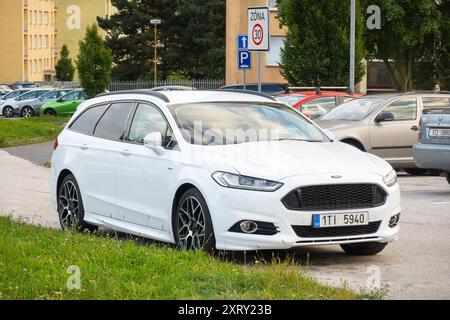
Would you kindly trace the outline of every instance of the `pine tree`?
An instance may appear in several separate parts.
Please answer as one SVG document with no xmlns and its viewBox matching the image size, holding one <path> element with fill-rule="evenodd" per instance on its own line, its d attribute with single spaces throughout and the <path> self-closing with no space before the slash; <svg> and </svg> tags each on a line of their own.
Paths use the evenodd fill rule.
<svg viewBox="0 0 450 320">
<path fill-rule="evenodd" d="M 68 49 L 67 45 L 63 45 L 61 50 L 60 53 L 60 58 L 58 62 L 55 67 L 56 73 L 56 79 L 59 81 L 73 81 L 75 70 L 72 60 L 70 57 L 70 53 Z"/>
<path fill-rule="evenodd" d="M 94 97 L 98 94 L 104 92 L 107 88 L 111 78 L 112 60 L 111 51 L 105 47 L 104 42 L 98 32 L 98 28 L 95 24 L 87 28 L 85 37 L 79 44 L 80 48 L 76 63 L 81 83 L 82 86 L 89 97 Z"/>
</svg>

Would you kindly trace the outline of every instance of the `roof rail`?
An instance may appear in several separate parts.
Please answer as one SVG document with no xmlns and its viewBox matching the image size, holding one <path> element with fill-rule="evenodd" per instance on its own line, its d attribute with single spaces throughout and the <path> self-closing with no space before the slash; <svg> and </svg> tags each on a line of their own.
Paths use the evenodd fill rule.
<svg viewBox="0 0 450 320">
<path fill-rule="evenodd" d="M 151 91 L 148 89 L 135 89 L 133 90 L 125 90 L 102 93 L 96 96 L 97 97 L 101 97 L 114 95 L 127 94 L 142 94 L 152 96 L 160 99 L 168 103 L 170 102 L 170 101 L 166 95 L 160 92 L 155 91 Z"/>
<path fill-rule="evenodd" d="M 246 94 L 263 97 L 269 99 L 273 101 L 278 101 L 269 94 L 262 92 L 254 91 L 250 90 L 236 89 L 228 89 L 226 88 L 222 89 L 218 88 L 220 89 L 216 89 L 208 90 L 209 91 L 218 91 L 235 93 L 239 93 Z"/>
<path fill-rule="evenodd" d="M 442 91 L 424 90 L 420 91 L 420 90 L 418 91 L 413 91 L 405 92 L 401 92 L 400 95 L 417 94 L 450 94 L 450 91 Z"/>
<path fill-rule="evenodd" d="M 320 95 L 321 93 L 321 91 L 332 90 L 336 91 L 340 90 L 345 91 L 349 91 L 349 89 L 348 87 L 340 86 L 318 86 L 316 87 L 288 87 L 287 89 L 290 91 L 294 90 L 298 91 L 303 90 L 315 90 L 316 92 L 316 94 Z"/>
</svg>

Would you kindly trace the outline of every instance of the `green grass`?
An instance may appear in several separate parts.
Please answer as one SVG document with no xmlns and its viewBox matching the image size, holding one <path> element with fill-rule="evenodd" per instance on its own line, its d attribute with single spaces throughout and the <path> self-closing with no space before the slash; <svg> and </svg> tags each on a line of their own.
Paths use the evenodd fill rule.
<svg viewBox="0 0 450 320">
<path fill-rule="evenodd" d="M 187 252 L 168 247 L 138 243 L 130 239 L 126 240 L 40 228 L 11 221 L 7 218 L 0 218 L 0 299 L 353 299 L 358 298 L 354 292 L 344 288 L 334 288 L 321 285 L 307 275 L 302 267 L 287 262 L 279 263 L 258 264 L 249 266 L 222 261 L 202 252 Z M 72 265 L 79 266 L 81 273 L 81 290 L 69 290 L 66 286 L 69 275 L 66 269 Z"/>
<path fill-rule="evenodd" d="M 10 120 L 4 119 L 0 121 L 0 147 L 9 147 L 42 142 L 54 140 L 62 129 L 63 124 L 67 122 L 69 118 L 52 117 L 42 116 L 40 117 L 35 117 L 24 119 Z"/>
</svg>

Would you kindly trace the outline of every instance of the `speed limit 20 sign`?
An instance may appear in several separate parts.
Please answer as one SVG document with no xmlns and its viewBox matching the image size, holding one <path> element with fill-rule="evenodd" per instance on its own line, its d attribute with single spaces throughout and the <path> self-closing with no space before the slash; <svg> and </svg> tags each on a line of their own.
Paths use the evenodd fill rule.
<svg viewBox="0 0 450 320">
<path fill-rule="evenodd" d="M 248 10 L 248 50 L 255 51 L 269 51 L 269 9 L 266 7 L 249 7 Z"/>
</svg>

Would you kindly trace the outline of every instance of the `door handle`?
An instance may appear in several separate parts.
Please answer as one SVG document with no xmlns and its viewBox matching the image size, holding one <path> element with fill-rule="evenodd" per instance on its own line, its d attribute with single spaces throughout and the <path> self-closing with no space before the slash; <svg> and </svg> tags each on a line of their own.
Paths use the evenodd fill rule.
<svg viewBox="0 0 450 320">
<path fill-rule="evenodd" d="M 84 151 L 89 149 L 88 145 L 86 144 L 84 144 L 80 146 L 80 149 Z"/>
<path fill-rule="evenodd" d="M 411 130 L 416 131 L 420 130 L 419 129 L 418 126 L 415 125 L 411 127 Z"/>
<path fill-rule="evenodd" d="M 121 153 L 123 156 L 130 156 L 131 155 L 131 151 L 129 150 L 122 150 Z"/>
</svg>

